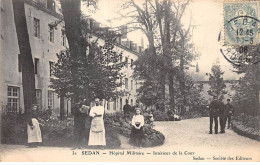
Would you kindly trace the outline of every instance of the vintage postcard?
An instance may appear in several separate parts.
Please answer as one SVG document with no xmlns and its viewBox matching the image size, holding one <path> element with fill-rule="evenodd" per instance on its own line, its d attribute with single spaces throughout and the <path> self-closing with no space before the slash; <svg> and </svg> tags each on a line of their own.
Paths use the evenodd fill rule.
<svg viewBox="0 0 260 165">
<path fill-rule="evenodd" d="M 1 15 L 0 32 L 0 103 L 1 124 L 0 162 L 6 162 L 260 162 L 260 0 L 254 0 L 0 0 Z"/>
</svg>

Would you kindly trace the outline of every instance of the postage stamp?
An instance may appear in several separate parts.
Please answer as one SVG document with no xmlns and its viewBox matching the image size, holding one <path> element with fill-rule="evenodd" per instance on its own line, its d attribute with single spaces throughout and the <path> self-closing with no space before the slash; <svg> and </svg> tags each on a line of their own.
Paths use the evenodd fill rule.
<svg viewBox="0 0 260 165">
<path fill-rule="evenodd" d="M 260 40 L 259 36 L 260 32 L 259 25 L 259 1 L 226 1 L 223 3 L 224 15 L 224 25 L 225 41 L 229 43 L 231 45 L 253 45 L 258 44 Z"/>
</svg>

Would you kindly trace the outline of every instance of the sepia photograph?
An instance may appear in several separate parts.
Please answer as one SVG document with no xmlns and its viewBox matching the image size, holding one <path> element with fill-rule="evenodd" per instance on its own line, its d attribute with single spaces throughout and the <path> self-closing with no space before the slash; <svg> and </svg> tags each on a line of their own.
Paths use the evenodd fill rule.
<svg viewBox="0 0 260 165">
<path fill-rule="evenodd" d="M 0 162 L 219 162 L 260 162 L 260 0 L 0 0 L 0 106 Z"/>
</svg>

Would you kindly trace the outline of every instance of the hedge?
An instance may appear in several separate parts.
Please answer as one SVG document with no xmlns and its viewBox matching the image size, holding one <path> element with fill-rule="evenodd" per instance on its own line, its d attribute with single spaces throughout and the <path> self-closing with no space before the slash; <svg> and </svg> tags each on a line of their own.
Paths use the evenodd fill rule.
<svg viewBox="0 0 260 165">
<path fill-rule="evenodd" d="M 60 119 L 52 117 L 46 120 L 39 119 L 42 134 L 43 142 L 41 145 L 45 146 L 66 147 L 77 147 L 77 143 L 74 139 L 74 118 L 69 118 L 62 120 L 58 120 Z M 16 115 L 2 115 L 1 122 L 1 144 L 16 144 L 27 145 L 27 124 L 24 115 L 14 114 Z M 105 121 L 106 139 L 107 144 L 106 148 L 114 149 L 115 148 L 120 148 L 121 143 L 117 133 L 119 133 L 129 138 L 131 131 L 131 116 L 126 117 L 126 119 L 122 113 L 118 113 L 114 114 L 106 114 L 104 120 Z M 164 135 L 157 131 L 151 128 L 150 124 L 145 124 L 144 128 L 144 132 L 143 147 L 149 147 L 161 145 L 163 144 L 165 139 Z M 80 147 L 87 147 L 87 143 L 83 143 L 86 144 Z M 86 130 L 86 136 L 88 136 L 88 132 Z M 89 128 L 89 124 L 85 126 Z"/>
<path fill-rule="evenodd" d="M 259 133 L 260 123 L 259 116 L 253 116 L 247 115 L 243 113 L 236 116 L 235 116 L 231 122 L 232 129 L 239 134 L 243 136 L 248 137 L 252 139 L 260 141 L 260 137 Z"/>
<path fill-rule="evenodd" d="M 47 120 L 43 120 L 39 119 L 43 142 L 41 145 L 45 146 L 68 147 L 77 147 L 77 143 L 74 139 L 74 118 L 68 118 L 64 120 L 60 120 L 57 118 L 52 117 Z M 2 114 L 1 119 L 1 144 L 14 144 L 27 145 L 27 124 L 24 115 L 11 114 L 7 115 Z M 106 140 L 107 144 L 106 148 L 120 148 L 121 143 L 116 133 L 116 129 L 111 126 L 107 125 L 105 126 L 106 134 Z M 88 147 L 86 142 L 84 146 L 80 147 Z M 86 136 L 88 136 L 88 132 L 86 130 Z"/>
</svg>

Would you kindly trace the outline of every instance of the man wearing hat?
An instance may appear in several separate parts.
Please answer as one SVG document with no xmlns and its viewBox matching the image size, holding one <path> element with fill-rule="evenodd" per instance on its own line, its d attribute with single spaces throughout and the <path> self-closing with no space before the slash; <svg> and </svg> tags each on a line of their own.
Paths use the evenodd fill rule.
<svg viewBox="0 0 260 165">
<path fill-rule="evenodd" d="M 220 129 L 220 133 L 225 133 L 225 129 L 226 119 L 226 112 L 225 105 L 222 101 L 222 99 L 219 99 L 219 117 Z"/>
<path fill-rule="evenodd" d="M 220 105 L 217 99 L 217 96 L 213 96 L 213 100 L 211 102 L 209 106 L 210 114 L 210 129 L 209 134 L 213 134 L 212 133 L 213 120 L 214 120 L 215 128 L 214 126 L 215 130 L 215 134 L 218 134 L 218 120 Z"/>
<path fill-rule="evenodd" d="M 231 118 L 231 117 L 234 113 L 234 109 L 230 102 L 230 99 L 227 99 L 227 104 L 225 106 L 227 116 L 228 126 L 228 130 L 230 128 Z M 226 121 L 225 124 L 226 126 Z"/>
</svg>

